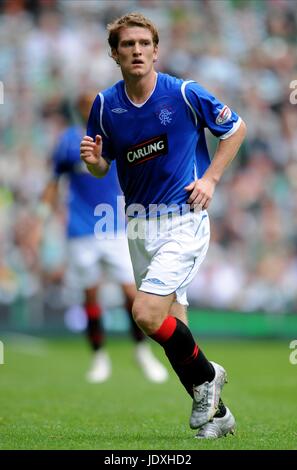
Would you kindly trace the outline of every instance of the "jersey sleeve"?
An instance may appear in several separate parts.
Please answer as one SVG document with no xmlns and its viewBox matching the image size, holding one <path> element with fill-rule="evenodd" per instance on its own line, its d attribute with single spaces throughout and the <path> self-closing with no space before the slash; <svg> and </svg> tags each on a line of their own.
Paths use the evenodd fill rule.
<svg viewBox="0 0 297 470">
<path fill-rule="evenodd" d="M 87 135 L 91 137 L 95 140 L 97 134 L 102 137 L 102 157 L 110 164 L 112 160 L 114 160 L 112 149 L 111 141 L 107 132 L 107 126 L 104 119 L 104 96 L 100 93 L 96 97 L 92 106 L 87 125 Z"/>
<path fill-rule="evenodd" d="M 196 82 L 184 82 L 184 98 L 194 115 L 196 123 L 201 125 L 202 127 L 207 128 L 217 137 L 223 140 L 226 139 L 236 132 L 239 127 L 241 122 L 241 118 L 225 104 L 221 102 Z"/>
</svg>

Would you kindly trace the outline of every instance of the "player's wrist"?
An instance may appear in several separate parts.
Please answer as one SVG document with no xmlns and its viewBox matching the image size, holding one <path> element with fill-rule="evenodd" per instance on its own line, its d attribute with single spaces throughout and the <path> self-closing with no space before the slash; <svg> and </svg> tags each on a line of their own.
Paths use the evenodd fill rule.
<svg viewBox="0 0 297 470">
<path fill-rule="evenodd" d="M 208 172 L 207 171 L 203 177 L 204 180 L 209 181 L 209 183 L 210 183 L 215 186 L 215 185 L 219 182 L 221 175 L 213 173 Z"/>
<path fill-rule="evenodd" d="M 86 163 L 86 165 L 88 170 L 93 176 L 101 178 L 102 177 L 106 174 L 109 168 L 109 165 L 105 159 L 101 156 L 100 156 L 98 162 L 92 164 L 88 163 Z"/>
<path fill-rule="evenodd" d="M 95 162 L 97 163 L 86 163 L 87 168 L 91 173 L 96 172 L 98 172 L 100 168 L 99 162 Z"/>
</svg>

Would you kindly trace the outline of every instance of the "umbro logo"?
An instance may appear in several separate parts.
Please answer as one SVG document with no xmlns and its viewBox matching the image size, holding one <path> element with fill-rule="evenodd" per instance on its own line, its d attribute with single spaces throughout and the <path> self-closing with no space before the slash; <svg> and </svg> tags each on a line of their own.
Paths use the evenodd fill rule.
<svg viewBox="0 0 297 470">
<path fill-rule="evenodd" d="M 164 285 L 166 284 L 162 281 L 156 278 L 150 278 L 145 280 L 147 281 L 145 282 L 149 282 L 157 285 Z"/>
<path fill-rule="evenodd" d="M 127 112 L 127 110 L 123 108 L 115 108 L 111 110 L 113 113 L 119 114 Z"/>
</svg>

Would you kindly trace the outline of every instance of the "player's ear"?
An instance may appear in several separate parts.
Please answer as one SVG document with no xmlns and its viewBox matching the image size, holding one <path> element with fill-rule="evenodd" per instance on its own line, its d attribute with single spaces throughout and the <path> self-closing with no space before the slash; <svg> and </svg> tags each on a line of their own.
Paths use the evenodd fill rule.
<svg viewBox="0 0 297 470">
<path fill-rule="evenodd" d="M 118 53 L 116 49 L 114 48 L 112 48 L 111 51 L 111 56 L 115 61 L 117 64 L 118 66 L 119 64 Z"/>
</svg>

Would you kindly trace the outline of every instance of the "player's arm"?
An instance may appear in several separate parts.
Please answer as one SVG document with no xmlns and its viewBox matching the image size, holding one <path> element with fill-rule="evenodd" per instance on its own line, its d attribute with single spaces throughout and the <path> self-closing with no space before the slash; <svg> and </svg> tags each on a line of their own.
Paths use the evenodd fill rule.
<svg viewBox="0 0 297 470">
<path fill-rule="evenodd" d="M 35 213 L 43 224 L 51 215 L 57 203 L 59 191 L 58 188 L 59 183 L 58 180 L 53 178 L 47 184 L 42 193 L 38 203 L 35 210 Z"/>
<path fill-rule="evenodd" d="M 37 204 L 33 209 L 32 216 L 32 225 L 30 229 L 31 230 L 32 248 L 35 252 L 37 256 L 39 256 L 40 250 L 46 227 L 46 225 L 52 214 L 58 199 L 58 180 L 52 179 L 47 184 L 41 195 Z"/>
<path fill-rule="evenodd" d="M 205 173 L 202 179 L 209 181 L 212 183 L 217 184 L 221 178 L 227 166 L 230 164 L 237 154 L 240 147 L 245 137 L 246 133 L 246 127 L 245 123 L 241 120 L 240 126 L 236 132 L 228 138 L 223 140 L 220 140 L 215 153 L 212 159 L 211 164 Z"/>
<path fill-rule="evenodd" d="M 216 185 L 221 178 L 225 170 L 235 157 L 246 135 L 246 126 L 242 119 L 240 125 L 236 132 L 229 137 L 223 140 L 220 140 L 212 161 L 206 172 L 204 173 L 203 177 L 193 182 L 184 189 L 192 192 L 187 202 L 194 208 L 195 206 L 199 206 L 206 210 L 210 203 L 214 193 Z"/>
<path fill-rule="evenodd" d="M 111 140 L 108 136 L 108 124 L 105 120 L 104 109 L 104 100 L 101 94 L 99 92 L 94 101 L 90 113 L 87 125 L 87 135 L 82 139 L 80 149 L 80 157 L 85 163 L 89 172 L 94 176 L 100 178 L 106 175 L 110 168 L 110 164 L 113 159 L 111 156 L 112 154 L 112 145 Z"/>
<path fill-rule="evenodd" d="M 201 178 L 188 185 L 185 189 L 191 193 L 188 200 L 192 207 L 197 206 L 207 209 L 211 201 L 216 185 L 222 176 L 226 168 L 235 157 L 246 134 L 246 125 L 238 115 L 197 83 L 193 82 L 186 87 L 186 97 L 195 116 L 195 122 L 200 124 L 203 128 L 208 128 L 213 135 L 220 139 L 216 151 L 208 168 Z"/>
<path fill-rule="evenodd" d="M 85 163 L 90 173 L 94 176 L 100 178 L 106 175 L 109 170 L 110 165 L 102 156 L 102 137 L 97 134 L 95 138 L 95 143 L 92 137 L 88 136 L 83 137 L 80 147 L 80 157 Z"/>
<path fill-rule="evenodd" d="M 48 205 L 52 208 L 56 205 L 58 198 L 58 184 L 59 184 L 57 179 L 54 179 L 50 180 L 45 188 L 41 197 L 41 202 Z"/>
</svg>

